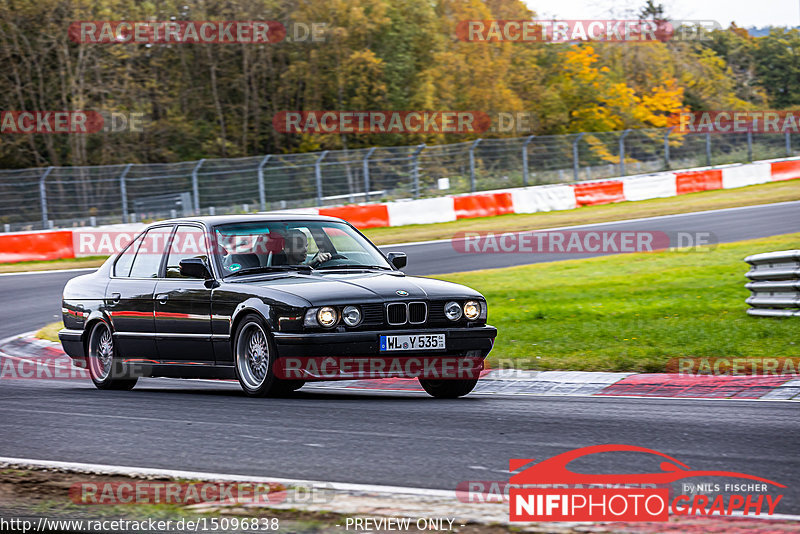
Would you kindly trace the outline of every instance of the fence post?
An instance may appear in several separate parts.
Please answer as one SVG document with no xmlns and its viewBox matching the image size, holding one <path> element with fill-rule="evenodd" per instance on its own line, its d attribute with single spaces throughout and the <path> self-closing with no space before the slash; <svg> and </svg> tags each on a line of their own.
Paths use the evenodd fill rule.
<svg viewBox="0 0 800 534">
<path fill-rule="evenodd" d="M 469 152 L 470 176 L 470 189 L 472 193 L 476 191 L 475 162 L 474 157 L 474 150 L 483 139 L 479 138 L 474 141 L 470 147 Z"/>
<path fill-rule="evenodd" d="M 573 142 L 572 150 L 573 154 L 573 169 L 574 181 L 579 181 L 579 156 L 578 143 L 585 133 L 581 132 L 575 138 Z"/>
<path fill-rule="evenodd" d="M 528 185 L 529 175 L 529 170 L 528 155 L 527 151 L 529 145 L 535 137 L 535 135 L 528 136 L 523 144 L 522 151 L 523 175 L 523 185 L 526 186 Z"/>
<path fill-rule="evenodd" d="M 55 168 L 52 166 L 48 166 L 45 170 L 40 178 L 39 188 L 40 190 L 40 197 L 42 216 L 43 229 L 48 229 L 49 227 L 47 204 L 46 188 L 45 181 L 47 177 L 52 171 Z"/>
<path fill-rule="evenodd" d="M 747 154 L 748 162 L 752 162 L 753 160 L 753 142 L 752 131 L 748 130 L 746 136 L 747 134 Z"/>
<path fill-rule="evenodd" d="M 426 146 L 424 143 L 417 146 L 416 149 L 412 155 L 412 164 L 413 166 L 412 170 L 413 174 L 414 190 L 414 199 L 419 198 L 420 191 L 419 180 L 419 171 L 418 156 Z"/>
<path fill-rule="evenodd" d="M 317 199 L 317 207 L 322 206 L 322 195 L 323 191 L 322 188 L 321 163 L 328 153 L 328 150 L 322 152 L 315 162 L 315 175 L 316 179 Z"/>
<path fill-rule="evenodd" d="M 675 126 L 667 128 L 664 137 L 664 152 L 665 170 L 670 170 L 670 155 L 669 136 L 672 132 L 674 130 Z"/>
<path fill-rule="evenodd" d="M 193 201 L 194 205 L 194 209 L 195 215 L 200 215 L 199 188 L 198 178 L 197 174 L 205 159 L 201 159 L 194 168 L 192 172 Z"/>
<path fill-rule="evenodd" d="M 266 211 L 266 195 L 264 179 L 264 167 L 273 155 L 266 155 L 261 161 L 258 166 L 258 184 L 260 207 L 261 211 Z"/>
<path fill-rule="evenodd" d="M 707 166 L 711 166 L 711 142 L 710 133 L 707 132 L 705 136 L 706 158 L 706 162 Z"/>
<path fill-rule="evenodd" d="M 631 129 L 627 129 L 622 132 L 619 141 L 619 146 L 620 168 L 620 176 L 625 176 L 626 171 L 625 170 L 625 143 L 624 143 L 626 136 L 630 133 Z"/>
<path fill-rule="evenodd" d="M 365 202 L 369 202 L 369 196 L 371 188 L 370 180 L 369 167 L 369 159 L 376 149 L 378 147 L 371 147 L 367 152 L 362 162 L 363 166 L 364 191 L 365 195 Z"/>
<path fill-rule="evenodd" d="M 131 162 L 125 166 L 119 178 L 120 182 L 120 188 L 122 207 L 122 219 L 123 223 L 128 223 L 129 216 L 128 209 L 127 200 L 126 177 L 132 165 Z"/>
<path fill-rule="evenodd" d="M 785 144 L 786 154 L 787 158 L 792 156 L 791 143 L 791 135 L 789 131 L 785 131 Z"/>
</svg>

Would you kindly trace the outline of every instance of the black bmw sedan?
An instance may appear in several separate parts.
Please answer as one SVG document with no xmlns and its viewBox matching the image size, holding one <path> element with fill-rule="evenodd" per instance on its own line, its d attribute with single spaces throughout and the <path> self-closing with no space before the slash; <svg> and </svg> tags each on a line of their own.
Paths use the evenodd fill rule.
<svg viewBox="0 0 800 534">
<path fill-rule="evenodd" d="M 70 280 L 64 290 L 62 308 L 65 327 L 58 335 L 66 352 L 79 367 L 87 368 L 96 387 L 103 389 L 131 389 L 139 377 L 236 378 L 248 396 L 285 395 L 314 380 L 417 378 L 425 390 L 434 397 L 451 398 L 467 395 L 475 386 L 498 331 L 487 324 L 487 303 L 481 294 L 465 286 L 427 278 L 406 276 L 401 270 L 408 260 L 403 252 L 385 255 L 352 225 L 335 217 L 278 214 L 206 217 L 172 220 L 153 224 L 95 272 Z"/>
</svg>

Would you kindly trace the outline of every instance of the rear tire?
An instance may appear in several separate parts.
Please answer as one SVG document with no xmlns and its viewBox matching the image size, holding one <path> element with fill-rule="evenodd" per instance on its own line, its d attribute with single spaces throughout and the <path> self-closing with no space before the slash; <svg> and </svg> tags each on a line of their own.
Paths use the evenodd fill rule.
<svg viewBox="0 0 800 534">
<path fill-rule="evenodd" d="M 233 344 L 234 360 L 236 376 L 242 388 L 247 395 L 253 397 L 276 397 L 290 394 L 304 385 L 304 380 L 281 380 L 274 375 L 274 365 L 277 354 L 264 320 L 258 315 L 250 314 L 243 319 L 237 328 Z"/>
<path fill-rule="evenodd" d="M 90 376 L 94 384 L 98 389 L 109 390 L 131 390 L 137 382 L 138 378 L 131 378 L 126 371 L 122 363 L 117 356 L 112 333 L 108 324 L 101 320 L 95 324 L 91 330 L 87 346 L 88 366 Z"/>
<path fill-rule="evenodd" d="M 452 399 L 464 396 L 471 392 L 477 384 L 478 379 L 456 379 L 452 380 L 444 379 L 427 379 L 419 378 L 418 380 L 425 391 L 434 398 L 447 399 Z"/>
</svg>

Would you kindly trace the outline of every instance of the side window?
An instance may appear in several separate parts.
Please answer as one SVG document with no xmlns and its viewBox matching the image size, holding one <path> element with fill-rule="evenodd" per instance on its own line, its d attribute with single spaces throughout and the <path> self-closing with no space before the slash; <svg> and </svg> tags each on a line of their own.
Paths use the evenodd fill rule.
<svg viewBox="0 0 800 534">
<path fill-rule="evenodd" d="M 114 276 L 119 277 L 128 277 L 130 274 L 132 264 L 138 248 L 142 241 L 142 236 L 140 236 L 132 242 L 119 256 L 114 265 Z"/>
<path fill-rule="evenodd" d="M 189 258 L 199 258 L 208 259 L 208 253 L 206 245 L 205 235 L 202 229 L 192 226 L 179 226 L 176 232 L 171 245 L 167 261 L 166 274 L 166 278 L 187 278 L 180 273 L 180 261 Z"/>
<path fill-rule="evenodd" d="M 149 230 L 145 235 L 137 251 L 130 274 L 130 278 L 157 278 L 166 242 L 172 227 L 157 227 Z"/>
</svg>

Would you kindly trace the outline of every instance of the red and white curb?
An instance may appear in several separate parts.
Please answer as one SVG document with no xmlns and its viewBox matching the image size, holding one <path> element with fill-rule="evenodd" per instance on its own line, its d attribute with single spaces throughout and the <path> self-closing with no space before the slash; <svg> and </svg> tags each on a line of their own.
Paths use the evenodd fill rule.
<svg viewBox="0 0 800 534">
<path fill-rule="evenodd" d="M 490 370 L 483 373 L 480 381 L 471 395 L 637 397 L 699 399 L 781 401 L 800 401 L 800 378 L 793 376 L 767 375 L 733 376 L 686 375 L 666 373 L 633 373 L 558 371 L 532 371 L 512 369 Z M 73 367 L 71 360 L 63 351 L 60 344 L 35 338 L 31 332 L 0 340 L 0 359 L 10 359 L 12 363 L 0 362 L 0 380 L 13 377 L 18 368 L 13 362 L 33 361 L 40 369 L 27 369 L 25 378 L 57 379 L 62 378 L 88 378 L 87 371 Z M 420 392 L 424 391 L 416 379 L 391 378 L 378 379 L 348 380 L 308 383 L 303 390 L 331 391 L 337 390 L 389 392 L 393 391 Z"/>
</svg>

